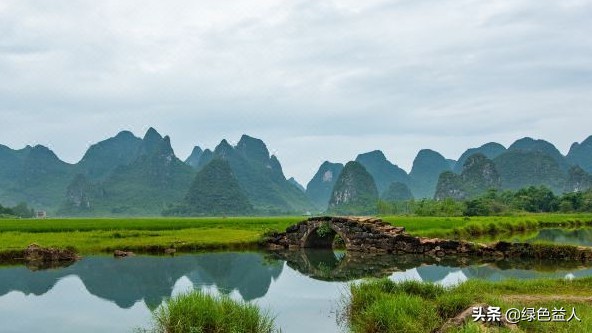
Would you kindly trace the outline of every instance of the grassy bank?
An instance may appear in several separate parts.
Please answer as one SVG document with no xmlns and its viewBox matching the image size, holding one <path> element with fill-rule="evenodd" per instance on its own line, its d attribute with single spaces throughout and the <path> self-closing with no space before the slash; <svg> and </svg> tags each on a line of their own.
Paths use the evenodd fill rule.
<svg viewBox="0 0 592 333">
<path fill-rule="evenodd" d="M 139 331 L 158 333 L 182 333 L 189 332 L 212 333 L 232 333 L 236 332 L 253 333 L 266 333 L 277 332 L 272 318 L 255 305 L 233 300 L 226 296 L 212 296 L 198 290 L 179 295 L 167 300 L 165 304 L 153 312 L 153 328 Z"/>
<path fill-rule="evenodd" d="M 404 226 L 407 232 L 417 236 L 469 239 L 487 235 L 500 235 L 502 239 L 504 235 L 515 233 L 535 230 L 546 227 L 572 228 L 586 226 L 592 226 L 592 214 L 525 214 L 513 216 L 494 216 L 472 217 L 428 217 L 406 216 L 385 216 L 381 218 L 386 221 L 397 226 Z"/>
<path fill-rule="evenodd" d="M 86 218 L 31 220 L 23 219 L 0 219 L 0 252 L 20 250 L 32 243 L 59 248 L 72 247 L 83 254 L 88 253 L 111 251 L 115 249 L 138 251 L 158 251 L 167 248 L 190 251 L 194 250 L 255 248 L 263 235 L 270 230 L 282 231 L 288 226 L 305 219 L 303 216 L 278 217 L 187 218 Z M 589 225 L 592 221 L 592 214 L 574 214 L 570 215 L 552 214 L 530 214 L 532 215 L 493 217 L 436 217 L 392 216 L 382 217 L 386 221 L 397 226 L 404 226 L 409 233 L 420 236 L 471 239 L 485 235 L 498 235 L 502 238 L 509 233 L 553 226 L 566 227 Z"/>
<path fill-rule="evenodd" d="M 371 281 L 352 285 L 346 301 L 346 321 L 352 332 L 359 333 L 382 332 L 432 332 L 441 328 L 447 321 L 475 304 L 485 304 L 502 308 L 502 313 L 511 308 L 546 308 L 550 311 L 563 307 L 566 311 L 566 320 L 571 314 L 572 308 L 576 308 L 576 314 L 582 321 L 559 322 L 521 321 L 517 325 L 520 332 L 592 332 L 592 277 L 569 281 L 565 280 L 510 280 L 499 282 L 489 282 L 477 280 L 470 280 L 457 286 L 446 288 L 436 284 L 410 281 L 396 283 L 387 279 Z M 447 329 L 446 332 L 482 332 L 469 316 L 468 325 Z M 490 332 L 506 332 L 504 328 L 491 330 Z"/>
<path fill-rule="evenodd" d="M 104 252 L 119 249 L 142 251 L 160 250 L 167 248 L 175 248 L 179 250 L 231 249 L 256 248 L 262 235 L 269 230 L 281 230 L 303 219 L 302 217 L 238 217 L 234 218 L 139 218 L 119 219 L 111 218 L 23 220 L 0 220 L 0 252 L 22 249 L 32 242 L 44 246 L 65 248 L 72 247 L 82 253 Z"/>
</svg>

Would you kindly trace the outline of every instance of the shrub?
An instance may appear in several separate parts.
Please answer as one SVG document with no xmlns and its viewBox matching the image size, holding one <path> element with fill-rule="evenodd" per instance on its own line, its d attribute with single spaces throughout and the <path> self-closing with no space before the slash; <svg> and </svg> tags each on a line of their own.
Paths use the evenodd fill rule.
<svg viewBox="0 0 592 333">
<path fill-rule="evenodd" d="M 262 333 L 277 332 L 273 320 L 268 314 L 264 313 L 255 305 L 233 300 L 227 296 L 213 296 L 197 290 L 176 296 L 167 300 L 165 304 L 153 313 L 154 327 L 150 332 L 159 333 L 175 333 L 188 332 L 211 333 L 232 333 L 236 332 L 253 333 Z"/>
</svg>

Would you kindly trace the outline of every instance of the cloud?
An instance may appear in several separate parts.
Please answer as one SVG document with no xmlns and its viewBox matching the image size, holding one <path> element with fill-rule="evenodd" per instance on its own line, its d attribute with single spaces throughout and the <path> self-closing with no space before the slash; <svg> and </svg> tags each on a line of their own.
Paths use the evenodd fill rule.
<svg viewBox="0 0 592 333">
<path fill-rule="evenodd" d="M 263 138 L 279 154 L 288 175 L 294 175 L 305 184 L 323 159 L 346 161 L 362 151 L 383 148 L 391 160 L 409 169 L 415 153 L 426 146 L 455 159 L 466 147 L 494 140 L 507 144 L 523 135 L 552 139 L 564 151 L 572 141 L 584 139 L 589 133 L 592 78 L 592 43 L 587 35 L 592 29 L 592 1 L 543 2 L 531 0 L 506 0 L 487 2 L 474 0 L 372 1 L 335 0 L 193 1 L 53 1 L 49 3 L 19 0 L 5 0 L 0 5 L 0 114 L 6 127 L 0 134 L 0 142 L 16 147 L 38 142 L 52 146 L 59 155 L 72 163 L 81 157 L 87 145 L 112 135 L 120 129 L 131 129 L 139 136 L 150 125 L 171 136 L 175 149 L 183 158 L 195 143 L 211 147 L 224 137 L 237 140 L 243 132 Z"/>
</svg>

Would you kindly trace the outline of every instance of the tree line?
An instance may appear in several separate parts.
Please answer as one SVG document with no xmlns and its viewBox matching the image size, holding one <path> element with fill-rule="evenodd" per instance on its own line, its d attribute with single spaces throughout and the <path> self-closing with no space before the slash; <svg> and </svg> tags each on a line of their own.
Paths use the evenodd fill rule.
<svg viewBox="0 0 592 333">
<path fill-rule="evenodd" d="M 35 213 L 34 209 L 29 207 L 26 202 L 22 202 L 13 207 L 5 207 L 0 204 L 0 217 L 11 217 L 30 218 L 34 217 Z"/>
<path fill-rule="evenodd" d="M 410 214 L 422 216 L 481 216 L 506 215 L 521 212 L 544 213 L 554 213 L 559 212 L 563 213 L 592 212 L 592 190 L 573 192 L 556 195 L 550 188 L 543 186 L 530 186 L 516 191 L 491 189 L 480 196 L 465 200 L 455 200 L 450 198 L 439 200 L 427 199 L 399 201 L 390 201 L 380 200 L 377 205 L 378 215 L 401 215 Z"/>
</svg>

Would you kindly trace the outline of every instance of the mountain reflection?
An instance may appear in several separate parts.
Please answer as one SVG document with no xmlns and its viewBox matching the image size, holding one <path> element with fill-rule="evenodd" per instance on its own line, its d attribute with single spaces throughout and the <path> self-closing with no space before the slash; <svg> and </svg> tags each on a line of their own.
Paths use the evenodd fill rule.
<svg viewBox="0 0 592 333">
<path fill-rule="evenodd" d="M 115 302 L 120 308 L 129 308 L 142 299 L 150 309 L 157 307 L 165 297 L 170 297 L 175 284 L 184 275 L 198 288 L 204 286 L 214 286 L 223 293 L 229 293 L 235 290 L 247 301 L 264 296 L 267 292 L 272 280 L 281 274 L 283 266 L 281 262 L 266 261 L 263 255 L 256 253 L 212 253 L 197 255 L 183 255 L 172 257 L 162 257 L 140 256 L 121 259 L 100 256 L 88 257 L 68 267 L 48 270 L 32 271 L 23 266 L 0 268 L 0 296 L 12 291 L 18 291 L 28 294 L 41 295 L 51 290 L 58 280 L 66 276 L 75 275 L 81 279 L 89 292 L 95 296 Z"/>
<path fill-rule="evenodd" d="M 25 294 L 42 295 L 51 290 L 59 280 L 67 276 L 78 276 L 90 294 L 113 302 L 121 308 L 130 308 L 140 300 L 153 310 L 166 298 L 170 297 L 178 280 L 184 276 L 197 288 L 214 287 L 220 292 L 228 294 L 235 291 L 246 301 L 264 297 L 268 292 L 272 282 L 278 279 L 282 273 L 285 263 L 289 268 L 301 273 L 299 280 L 346 281 L 369 277 L 411 278 L 434 282 L 456 281 L 475 278 L 491 280 L 500 280 L 508 278 L 526 279 L 540 277 L 563 277 L 568 273 L 578 277 L 592 275 L 592 269 L 577 262 L 509 261 L 505 260 L 489 262 L 463 257 L 450 257 L 439 259 L 416 255 L 382 255 L 309 249 L 300 251 L 285 251 L 262 253 L 211 253 L 170 257 L 141 256 L 118 259 L 107 256 L 90 256 L 68 267 L 40 270 L 33 270 L 24 266 L 12 266 L 0 268 L 0 297 L 12 291 L 19 291 Z"/>
</svg>

